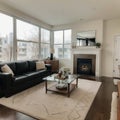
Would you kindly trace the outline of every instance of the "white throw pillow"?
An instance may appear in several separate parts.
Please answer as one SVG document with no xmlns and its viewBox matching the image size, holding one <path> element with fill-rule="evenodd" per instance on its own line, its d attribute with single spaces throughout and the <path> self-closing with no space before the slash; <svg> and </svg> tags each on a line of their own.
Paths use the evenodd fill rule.
<svg viewBox="0 0 120 120">
<path fill-rule="evenodd" d="M 14 76 L 14 74 L 10 67 L 6 64 L 5 65 L 1 67 L 1 71 L 5 73 L 9 73 L 13 75 L 11 76 Z"/>
<path fill-rule="evenodd" d="M 36 69 L 38 70 L 45 69 L 45 65 L 44 61 L 39 61 L 37 62 L 36 63 Z"/>
</svg>

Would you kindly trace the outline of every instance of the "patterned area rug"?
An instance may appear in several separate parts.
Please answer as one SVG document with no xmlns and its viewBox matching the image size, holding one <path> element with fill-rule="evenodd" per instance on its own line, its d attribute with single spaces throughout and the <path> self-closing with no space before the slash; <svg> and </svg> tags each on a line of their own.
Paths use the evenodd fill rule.
<svg viewBox="0 0 120 120">
<path fill-rule="evenodd" d="M 78 88 L 75 89 L 71 94 L 70 98 L 69 98 L 66 96 L 59 94 L 49 92 L 46 94 L 45 92 L 44 83 L 38 85 L 20 93 L 8 98 L 4 98 L 0 99 L 0 104 L 29 115 L 41 120 L 84 120 L 93 101 L 98 91 L 101 84 L 101 82 L 79 79 Z"/>
</svg>

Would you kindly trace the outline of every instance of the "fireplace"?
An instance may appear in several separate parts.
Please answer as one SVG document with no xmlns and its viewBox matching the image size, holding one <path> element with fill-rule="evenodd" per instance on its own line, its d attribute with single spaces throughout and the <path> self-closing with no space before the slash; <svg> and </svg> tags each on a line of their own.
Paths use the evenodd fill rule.
<svg viewBox="0 0 120 120">
<path fill-rule="evenodd" d="M 79 58 L 92 59 L 92 72 L 94 73 L 95 71 L 95 76 L 96 76 L 100 77 L 101 75 L 101 51 L 102 49 L 101 48 L 91 47 L 80 47 L 78 48 L 73 48 L 72 51 L 72 58 L 71 71 L 76 74 L 77 74 L 77 58 Z"/>
<path fill-rule="evenodd" d="M 74 74 L 87 75 L 95 76 L 95 68 L 96 66 L 95 67 L 96 63 L 96 55 L 91 55 L 81 54 L 83 55 L 79 54 L 75 54 L 74 57 Z"/>
<path fill-rule="evenodd" d="M 94 75 L 96 74 L 92 72 L 92 59 L 80 58 L 78 58 L 77 61 L 77 74 L 88 75 Z"/>
</svg>

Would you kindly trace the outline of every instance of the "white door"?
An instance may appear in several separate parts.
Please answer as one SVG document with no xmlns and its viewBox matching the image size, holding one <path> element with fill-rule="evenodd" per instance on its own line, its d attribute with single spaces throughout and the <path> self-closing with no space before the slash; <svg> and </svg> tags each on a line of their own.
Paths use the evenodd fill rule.
<svg viewBox="0 0 120 120">
<path fill-rule="evenodd" d="M 120 78 L 120 36 L 116 36 L 114 42 L 114 53 L 113 66 L 113 77 Z"/>
</svg>

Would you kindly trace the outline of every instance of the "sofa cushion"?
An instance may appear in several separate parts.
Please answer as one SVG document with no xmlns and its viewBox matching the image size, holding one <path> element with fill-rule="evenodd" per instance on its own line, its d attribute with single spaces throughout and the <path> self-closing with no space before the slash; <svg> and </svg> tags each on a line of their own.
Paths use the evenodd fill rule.
<svg viewBox="0 0 120 120">
<path fill-rule="evenodd" d="M 6 64 L 10 67 L 14 74 L 16 70 L 15 62 L 11 62 L 9 63 L 4 63 L 0 64 L 0 72 L 2 72 L 1 69 L 1 67 L 5 65 Z"/>
<path fill-rule="evenodd" d="M 40 73 L 36 71 L 37 72 L 31 72 L 26 74 L 26 76 L 28 76 L 30 78 L 34 79 L 40 77 L 42 75 Z"/>
<path fill-rule="evenodd" d="M 16 64 L 16 75 L 19 75 L 27 73 L 29 70 L 28 62 L 26 61 L 20 61 L 22 62 L 18 62 L 14 63 Z"/>
<path fill-rule="evenodd" d="M 24 75 L 28 76 L 30 78 L 34 79 L 40 77 L 38 78 L 43 78 L 46 74 L 47 76 L 47 71 L 45 70 L 39 70 L 41 71 L 31 72 Z"/>
<path fill-rule="evenodd" d="M 32 60 L 34 61 L 28 61 L 29 69 L 30 72 L 35 71 L 36 71 L 36 60 Z"/>
<path fill-rule="evenodd" d="M 36 63 L 36 69 L 38 70 L 45 69 L 45 65 L 44 61 L 39 61 L 37 62 Z"/>
<path fill-rule="evenodd" d="M 10 67 L 6 64 L 5 65 L 1 67 L 2 72 L 7 73 L 13 74 L 11 75 L 14 76 L 14 74 Z"/>
<path fill-rule="evenodd" d="M 7 64 L 12 70 L 14 74 L 16 70 L 15 62 L 10 62 L 12 63 L 7 63 Z"/>
<path fill-rule="evenodd" d="M 15 84 L 17 83 L 20 84 L 18 83 L 24 83 L 30 80 L 28 78 L 26 75 L 21 75 L 13 77 L 16 78 L 14 80 Z M 21 84 L 21 85 L 22 85 L 23 84 Z"/>
</svg>

